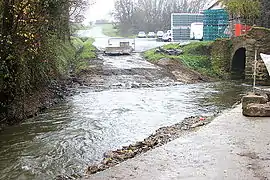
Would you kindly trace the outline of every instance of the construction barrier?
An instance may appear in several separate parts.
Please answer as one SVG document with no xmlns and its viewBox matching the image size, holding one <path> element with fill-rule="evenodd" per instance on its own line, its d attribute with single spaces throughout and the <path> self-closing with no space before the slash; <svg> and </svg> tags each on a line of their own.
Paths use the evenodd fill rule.
<svg viewBox="0 0 270 180">
<path fill-rule="evenodd" d="M 251 26 L 240 24 L 235 24 L 235 35 L 236 37 L 239 36 L 246 34 L 248 30 L 249 31 L 251 28 Z"/>
<path fill-rule="evenodd" d="M 204 29 L 203 36 L 204 40 L 214 40 L 218 38 L 226 38 L 228 37 L 228 33 L 226 33 L 226 29 L 228 28 L 229 24 L 229 16 L 227 11 L 223 9 L 215 9 L 213 10 L 205 10 L 204 13 L 204 18 L 203 22 L 204 24 Z"/>
</svg>

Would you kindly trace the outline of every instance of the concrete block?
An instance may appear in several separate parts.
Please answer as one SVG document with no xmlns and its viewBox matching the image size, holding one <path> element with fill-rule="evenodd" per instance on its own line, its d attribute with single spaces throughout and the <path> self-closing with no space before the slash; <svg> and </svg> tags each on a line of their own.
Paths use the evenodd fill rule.
<svg viewBox="0 0 270 180">
<path fill-rule="evenodd" d="M 249 94 L 245 96 L 242 99 L 242 108 L 245 109 L 246 109 L 248 104 L 264 104 L 268 102 L 268 98 L 267 98 L 264 96 L 252 94 Z"/>
<path fill-rule="evenodd" d="M 270 117 L 270 105 L 269 103 L 263 104 L 257 104 L 251 103 L 253 104 L 248 104 L 243 110 L 243 115 L 251 117 Z"/>
</svg>

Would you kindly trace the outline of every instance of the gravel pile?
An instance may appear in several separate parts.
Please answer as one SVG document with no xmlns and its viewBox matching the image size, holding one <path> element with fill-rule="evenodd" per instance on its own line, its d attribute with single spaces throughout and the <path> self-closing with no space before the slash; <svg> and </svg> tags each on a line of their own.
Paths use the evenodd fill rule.
<svg viewBox="0 0 270 180">
<path fill-rule="evenodd" d="M 104 154 L 104 158 L 100 164 L 89 166 L 86 173 L 89 174 L 93 174 L 104 170 L 114 166 L 126 160 L 134 157 L 140 154 L 148 151 L 155 148 L 163 145 L 177 138 L 178 138 L 185 133 L 189 131 L 195 130 L 198 127 L 203 126 L 211 122 L 212 118 L 210 117 L 188 117 L 190 118 L 186 118 L 181 122 L 170 126 L 159 128 L 156 132 L 145 139 L 143 141 L 137 142 L 128 146 L 124 146 L 120 149 L 118 149 L 114 151 L 110 151 Z"/>
</svg>

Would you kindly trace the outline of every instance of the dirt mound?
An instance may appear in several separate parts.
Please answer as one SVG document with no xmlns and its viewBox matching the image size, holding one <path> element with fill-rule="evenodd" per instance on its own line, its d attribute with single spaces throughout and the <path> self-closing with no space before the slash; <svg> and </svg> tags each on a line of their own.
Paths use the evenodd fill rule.
<svg viewBox="0 0 270 180">
<path fill-rule="evenodd" d="M 189 68 L 185 65 L 180 62 L 181 61 L 165 58 L 163 58 L 156 62 L 155 64 L 167 70 L 172 73 L 175 78 L 175 80 L 185 83 L 190 83 L 207 82 L 212 80 L 210 78 L 199 73 Z"/>
</svg>

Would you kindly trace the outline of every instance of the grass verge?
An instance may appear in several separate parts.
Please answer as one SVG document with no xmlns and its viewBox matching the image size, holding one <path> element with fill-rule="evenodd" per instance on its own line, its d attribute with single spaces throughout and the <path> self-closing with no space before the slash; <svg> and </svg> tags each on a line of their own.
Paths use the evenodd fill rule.
<svg viewBox="0 0 270 180">
<path fill-rule="evenodd" d="M 184 53 L 178 56 L 175 56 L 162 53 L 157 53 L 155 48 L 144 53 L 144 57 L 149 61 L 154 62 L 164 58 L 177 60 L 181 62 L 186 65 L 186 66 L 203 74 L 210 76 L 215 76 L 211 62 L 211 48 L 212 42 L 192 42 L 192 43 L 185 45 L 181 45 L 173 43 L 171 44 L 164 45 L 163 48 L 167 50 L 169 49 L 173 49 L 182 50 L 183 52 Z"/>
<path fill-rule="evenodd" d="M 107 35 L 105 36 L 114 37 L 121 37 L 121 35 L 120 35 L 118 30 L 112 25 L 114 24 L 103 24 L 102 27 L 103 34 Z"/>
<path fill-rule="evenodd" d="M 136 35 L 124 35 L 120 33 L 119 29 L 118 29 L 112 24 L 104 24 L 102 25 L 101 25 L 103 33 L 104 34 L 107 36 L 112 37 L 119 37 L 132 38 L 136 38 Z"/>
<path fill-rule="evenodd" d="M 89 65 L 89 60 L 93 59 L 97 57 L 96 50 L 95 46 L 93 45 L 94 41 L 94 39 L 92 38 L 86 38 L 88 39 L 82 38 L 72 37 L 71 41 L 72 43 L 72 44 L 76 50 L 76 57 L 74 62 L 73 63 L 73 68 L 76 74 L 84 70 L 88 69 Z"/>
</svg>

